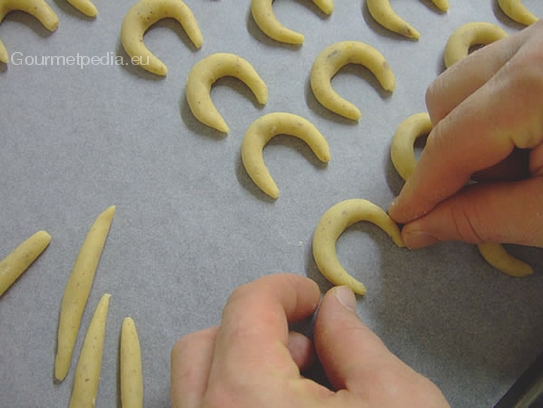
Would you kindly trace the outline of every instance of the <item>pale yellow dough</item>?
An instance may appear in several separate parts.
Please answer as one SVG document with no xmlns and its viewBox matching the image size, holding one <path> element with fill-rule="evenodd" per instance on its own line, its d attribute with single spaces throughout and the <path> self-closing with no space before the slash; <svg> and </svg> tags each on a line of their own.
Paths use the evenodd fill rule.
<svg viewBox="0 0 543 408">
<path fill-rule="evenodd" d="M 132 318 L 127 317 L 123 320 L 121 332 L 120 361 L 120 375 L 121 407 L 138 408 L 143 408 L 143 400 L 144 396 L 143 387 L 142 362 L 139 338 L 135 324 Z"/>
<path fill-rule="evenodd" d="M 432 0 L 432 2 L 440 11 L 445 12 L 449 9 L 449 1 L 447 0 Z"/>
<path fill-rule="evenodd" d="M 263 149 L 270 139 L 277 135 L 282 134 L 290 135 L 298 138 L 306 142 L 311 149 L 321 161 L 326 162 L 330 161 L 330 153 L 328 144 L 325 138 L 313 124 L 304 118 L 290 113 L 279 112 L 265 115 L 253 122 L 246 132 L 242 144 L 241 150 L 243 163 L 247 172 L 251 178 L 266 194 L 275 199 L 279 197 L 279 189 L 270 174 L 263 160 Z"/>
<path fill-rule="evenodd" d="M 411 39 L 416 40 L 420 39 L 420 34 L 416 29 L 397 14 L 391 6 L 389 0 L 366 0 L 366 4 L 371 15 L 375 21 L 383 27 L 391 31 Z M 432 2 L 440 11 L 445 12 L 449 9 L 449 4 L 448 0 L 432 0 Z"/>
<path fill-rule="evenodd" d="M 111 295 L 109 294 L 104 294 L 96 307 L 90 323 L 87 332 L 81 351 L 75 372 L 72 393 L 69 408 L 95 408 L 100 379 L 107 317 Z"/>
<path fill-rule="evenodd" d="M 188 76 L 186 86 L 186 97 L 190 108 L 195 117 L 201 122 L 221 132 L 226 133 L 230 132 L 228 126 L 214 105 L 211 99 L 210 93 L 212 86 L 218 79 L 228 76 L 234 77 L 245 83 L 251 90 L 254 94 L 258 102 L 263 105 L 267 103 L 268 97 L 268 87 L 250 63 L 246 60 L 234 54 L 226 53 L 215 53 L 204 58 L 194 65 Z"/>
<path fill-rule="evenodd" d="M 386 91 L 393 92 L 396 86 L 396 82 L 394 74 L 384 56 L 375 48 L 367 44 L 356 41 L 344 41 L 333 44 L 322 51 L 315 60 L 312 66 L 310 77 L 310 82 L 311 88 L 317 100 L 326 108 L 342 116 L 352 120 L 358 120 L 361 116 L 360 110 L 354 105 L 337 94 L 332 87 L 331 80 L 338 72 L 342 68 L 348 64 L 356 64 L 361 65 L 369 69 L 375 76 L 381 85 Z"/>
<path fill-rule="evenodd" d="M 428 135 L 432 129 L 432 124 L 429 116 L 425 111 L 411 116 L 404 120 L 398 127 L 393 137 L 391 148 L 391 159 L 395 168 L 402 178 L 405 180 L 410 176 L 414 169 L 417 161 L 415 155 L 414 148 L 414 144 L 417 138 Z"/>
<path fill-rule="evenodd" d="M 279 42 L 298 45 L 304 42 L 304 35 L 289 29 L 280 23 L 277 19 L 273 11 L 272 4 L 273 0 L 251 0 L 251 12 L 255 22 L 260 29 L 269 37 Z M 333 0 L 313 0 L 313 2 L 320 10 L 329 15 L 333 12 L 334 5 Z"/>
<path fill-rule="evenodd" d="M 487 243 L 483 244 L 479 244 L 478 247 L 479 251 L 486 261 L 497 269 L 510 276 L 515 277 L 524 277 L 533 274 L 533 268 L 528 264 L 514 257 L 508 253 L 502 245 L 493 243 Z"/>
<path fill-rule="evenodd" d="M 375 21 L 385 28 L 389 30 L 411 39 L 417 40 L 420 38 L 420 34 L 415 28 L 400 17 L 398 15 L 392 8 L 389 0 L 366 0 L 366 4 L 371 15 Z"/>
<path fill-rule="evenodd" d="M 124 17 L 121 28 L 121 41 L 124 48 L 127 53 L 131 58 L 132 62 L 144 69 L 152 73 L 163 76 L 167 74 L 168 69 L 163 62 L 151 53 L 145 45 L 143 39 L 145 32 L 154 24 L 163 19 L 172 18 L 179 22 L 196 48 L 200 49 L 203 43 L 203 37 L 196 19 L 190 8 L 182 0 L 140 0 L 133 5 Z"/>
<path fill-rule="evenodd" d="M 356 294 L 366 295 L 366 287 L 359 281 L 350 275 L 342 266 L 337 257 L 336 244 L 339 237 L 347 228 L 357 222 L 366 221 L 373 223 L 385 231 L 399 247 L 404 247 L 399 227 L 388 215 L 383 209 L 364 199 L 349 199 L 336 204 L 326 211 L 318 223 L 313 236 L 313 255 L 318 268 L 329 281 L 335 285 L 344 285 L 350 287 Z"/>
<path fill-rule="evenodd" d="M 444 54 L 444 63 L 447 68 L 462 59 L 468 56 L 470 47 L 477 45 L 486 45 L 506 37 L 508 34 L 498 26 L 492 23 L 482 22 L 470 22 L 458 27 L 450 36 L 446 44 Z"/>
<path fill-rule="evenodd" d="M 92 286 L 94 278 L 115 212 L 115 206 L 110 206 L 96 218 L 88 232 L 78 254 L 66 285 L 62 300 L 59 321 L 57 343 L 57 351 L 55 361 L 55 381 L 63 381 L 68 372 L 82 317 Z"/>
<path fill-rule="evenodd" d="M 0 261 L 0 296 L 21 276 L 47 247 L 50 243 L 51 237 L 46 231 L 38 231 L 19 245 L 8 255 Z"/>
<path fill-rule="evenodd" d="M 538 19 L 535 14 L 528 10 L 521 0 L 498 0 L 498 3 L 502 11 L 509 17 L 513 20 L 521 24 L 528 25 L 535 23 Z"/>
<path fill-rule="evenodd" d="M 67 0 L 69 4 L 70 4 L 75 8 L 87 16 L 93 18 L 97 16 L 98 12 L 98 11 L 95 5 L 89 0 Z"/>
<path fill-rule="evenodd" d="M 52 32 L 56 31 L 59 23 L 58 16 L 44 0 L 0 0 L 0 23 L 2 22 L 6 15 L 12 11 L 22 11 L 31 15 L 40 21 L 45 28 Z M 9 61 L 9 55 L 3 43 L 0 40 L 0 62 L 7 64 Z"/>
</svg>

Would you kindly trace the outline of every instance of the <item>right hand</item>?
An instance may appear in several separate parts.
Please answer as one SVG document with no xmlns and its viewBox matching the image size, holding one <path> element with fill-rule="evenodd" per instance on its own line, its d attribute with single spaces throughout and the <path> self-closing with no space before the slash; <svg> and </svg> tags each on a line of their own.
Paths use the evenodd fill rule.
<svg viewBox="0 0 543 408">
<path fill-rule="evenodd" d="M 427 108 L 434 127 L 414 171 L 397 198 L 389 207 L 389 214 L 397 222 L 403 224 L 402 236 L 407 247 L 415 249 L 441 241 L 457 240 L 473 243 L 496 242 L 543 247 L 543 136 L 543 19 L 516 34 L 482 48 L 450 67 L 431 84 L 426 95 Z M 483 181 L 467 186 L 469 179 Z"/>
</svg>

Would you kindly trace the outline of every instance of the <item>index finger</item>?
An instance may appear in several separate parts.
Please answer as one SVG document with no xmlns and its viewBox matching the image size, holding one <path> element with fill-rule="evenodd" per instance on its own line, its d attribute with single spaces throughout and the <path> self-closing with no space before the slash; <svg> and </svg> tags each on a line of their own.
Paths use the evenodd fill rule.
<svg viewBox="0 0 543 408">
<path fill-rule="evenodd" d="M 210 383 L 215 378 L 222 381 L 226 378 L 237 378 L 247 376 L 246 380 L 253 380 L 260 371 L 269 374 L 271 369 L 286 375 L 292 374 L 299 376 L 298 367 L 292 358 L 288 349 L 289 330 L 288 323 L 309 317 L 316 309 L 320 300 L 320 291 L 316 283 L 308 278 L 293 274 L 277 274 L 264 277 L 240 287 L 233 292 L 224 309 L 221 323 L 217 335 L 213 364 L 210 377 Z M 238 370 L 243 367 L 243 371 Z"/>
<path fill-rule="evenodd" d="M 445 117 L 464 100 L 482 86 L 500 70 L 506 62 L 510 60 L 518 50 L 526 33 L 522 31 L 485 46 L 449 67 L 432 82 L 426 91 L 426 103 L 431 120 L 434 125 Z"/>
<path fill-rule="evenodd" d="M 543 77 L 534 64 L 533 55 L 519 52 L 506 64 L 483 86 L 469 96 L 449 113 L 444 119 L 437 123 L 428 138 L 426 146 L 414 171 L 397 198 L 389 208 L 390 216 L 399 223 L 407 223 L 429 212 L 440 202 L 460 190 L 467 182 L 473 173 L 486 169 L 504 160 L 516 148 L 532 148 L 540 144 L 543 138 L 543 122 L 540 112 L 543 101 Z"/>
</svg>

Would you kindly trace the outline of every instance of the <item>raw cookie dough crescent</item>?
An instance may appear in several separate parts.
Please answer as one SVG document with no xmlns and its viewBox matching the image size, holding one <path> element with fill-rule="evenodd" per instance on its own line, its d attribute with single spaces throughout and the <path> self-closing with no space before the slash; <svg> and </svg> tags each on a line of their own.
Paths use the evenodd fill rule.
<svg viewBox="0 0 543 408">
<path fill-rule="evenodd" d="M 331 83 L 332 77 L 342 68 L 348 64 L 356 64 L 364 66 L 370 70 L 375 76 L 383 88 L 390 92 L 394 91 L 396 84 L 395 76 L 384 56 L 375 48 L 367 44 L 356 41 L 342 41 L 334 44 L 324 49 L 317 57 L 312 66 L 310 77 L 310 82 L 311 88 L 317 100 L 326 108 L 342 116 L 352 120 L 358 120 L 361 116 L 359 109 L 354 105 L 337 94 L 333 89 Z"/>
<path fill-rule="evenodd" d="M 69 4 L 70 4 L 75 8 L 87 16 L 93 18 L 97 16 L 98 12 L 98 11 L 95 5 L 89 0 L 67 0 Z"/>
<path fill-rule="evenodd" d="M 533 274 L 533 268 L 528 264 L 514 257 L 508 253 L 502 245 L 493 243 L 478 244 L 479 251 L 486 261 L 497 269 L 512 277 L 524 277 Z"/>
<path fill-rule="evenodd" d="M 414 169 L 417 161 L 415 155 L 414 148 L 414 144 L 417 138 L 428 135 L 432 129 L 432 124 L 428 113 L 424 112 L 412 115 L 403 121 L 398 127 L 393 137 L 391 145 L 391 159 L 395 168 L 404 181 L 410 176 Z"/>
<path fill-rule="evenodd" d="M 272 4 L 272 0 L 251 0 L 251 12 L 255 22 L 260 29 L 269 37 L 279 42 L 298 45 L 304 42 L 304 35 L 289 29 L 280 23 L 277 19 L 273 11 Z M 320 10 L 329 15 L 332 13 L 334 6 L 333 0 L 313 0 L 313 2 Z"/>
<path fill-rule="evenodd" d="M 528 25 L 535 23 L 539 19 L 532 12 L 528 10 L 521 0 L 498 0 L 498 3 L 501 9 L 508 17 L 517 22 L 521 24 Z"/>
<path fill-rule="evenodd" d="M 404 247 L 399 227 L 388 215 L 383 209 L 364 199 L 349 199 L 336 204 L 327 210 L 318 223 L 314 233 L 312 246 L 314 258 L 318 268 L 325 277 L 335 285 L 342 285 L 349 286 L 356 294 L 366 295 L 366 289 L 364 285 L 353 277 L 343 268 L 338 259 L 336 249 L 336 244 L 339 237 L 349 226 L 361 221 L 368 221 L 376 225 L 386 232 L 399 247 Z"/>
<path fill-rule="evenodd" d="M 324 162 L 330 161 L 330 153 L 328 144 L 325 138 L 311 122 L 297 115 L 281 112 L 264 115 L 251 124 L 246 133 L 242 142 L 241 152 L 242 154 L 242 161 L 247 172 L 251 178 L 266 194 L 275 199 L 279 197 L 279 189 L 270 174 L 263 160 L 262 151 L 265 145 L 275 136 L 281 134 L 291 135 L 305 141 L 318 158 Z"/>
<path fill-rule="evenodd" d="M 371 15 L 375 21 L 383 27 L 391 31 L 411 39 L 416 40 L 420 39 L 420 34 L 417 30 L 398 15 L 391 6 L 389 0 L 366 0 L 366 4 Z M 432 2 L 440 11 L 445 12 L 449 9 L 449 4 L 448 0 L 432 0 Z"/>
<path fill-rule="evenodd" d="M 6 15 L 12 11 L 22 11 L 31 15 L 40 21 L 45 28 L 52 32 L 56 31 L 59 23 L 58 16 L 44 0 L 0 0 L 0 23 L 2 22 Z M 9 61 L 9 55 L 2 41 L 0 41 L 0 62 L 7 64 Z"/>
<path fill-rule="evenodd" d="M 192 112 L 199 121 L 221 132 L 225 133 L 229 133 L 229 127 L 217 110 L 212 101 L 210 94 L 211 88 L 215 81 L 223 77 L 229 76 L 237 78 L 246 84 L 254 94 L 258 102 L 263 105 L 267 103 L 268 97 L 268 89 L 265 83 L 250 63 L 246 60 L 234 54 L 226 53 L 215 53 L 204 58 L 194 65 L 188 76 L 185 90 L 187 101 Z"/>
<path fill-rule="evenodd" d="M 450 36 L 446 44 L 444 54 L 444 63 L 447 68 L 467 56 L 470 48 L 475 45 L 486 45 L 508 36 L 506 32 L 495 24 L 484 22 L 471 22 L 458 27 Z"/>
<path fill-rule="evenodd" d="M 398 127 L 393 137 L 391 147 L 391 159 L 396 170 L 405 181 L 412 173 L 416 165 L 416 161 L 413 144 L 417 138 L 429 134 L 432 129 L 432 125 L 429 115 L 425 112 L 412 115 L 404 120 Z M 516 277 L 522 277 L 534 273 L 531 266 L 507 253 L 503 246 L 497 243 L 485 243 L 478 246 L 479 251 L 486 261 L 497 269 L 508 275 Z"/>
<path fill-rule="evenodd" d="M 389 0 L 366 0 L 366 4 L 371 15 L 375 21 L 385 28 L 389 30 L 409 38 L 416 40 L 420 39 L 420 34 L 417 30 L 398 15 L 391 6 Z"/>
<path fill-rule="evenodd" d="M 431 0 L 432 2 L 440 11 L 445 12 L 449 9 L 449 1 L 447 0 Z"/>
<path fill-rule="evenodd" d="M 167 68 L 162 61 L 152 54 L 145 45 L 143 39 L 144 34 L 152 25 L 165 18 L 172 18 L 179 22 L 196 48 L 199 49 L 203 43 L 203 38 L 195 17 L 189 7 L 182 0 L 140 0 L 132 6 L 124 17 L 121 28 L 121 38 L 122 44 L 126 52 L 131 58 L 132 62 L 152 73 L 163 76 L 167 74 Z"/>
</svg>

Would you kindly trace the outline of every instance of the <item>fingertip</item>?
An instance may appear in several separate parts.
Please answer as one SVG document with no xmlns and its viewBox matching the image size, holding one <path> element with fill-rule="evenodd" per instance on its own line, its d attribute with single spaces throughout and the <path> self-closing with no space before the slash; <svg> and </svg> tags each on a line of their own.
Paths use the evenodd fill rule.
<svg viewBox="0 0 543 408">
<path fill-rule="evenodd" d="M 346 286 L 338 286 L 330 290 L 330 293 L 335 296 L 339 303 L 349 311 L 357 314 L 357 304 L 355 295 L 352 289 Z"/>
<path fill-rule="evenodd" d="M 394 214 L 397 208 L 398 204 L 398 197 L 396 197 L 396 198 L 392 200 L 388 206 L 387 211 L 390 216 L 394 219 Z"/>
<path fill-rule="evenodd" d="M 170 354 L 170 396 L 172 403 L 172 407 L 189 407 L 197 406 L 197 401 L 200 401 L 205 391 L 211 367 L 218 327 L 212 327 L 201 331 L 188 334 L 178 339 L 172 348 Z"/>
<path fill-rule="evenodd" d="M 440 240 L 431 234 L 425 231 L 415 229 L 411 231 L 402 232 L 402 237 L 406 247 L 411 250 L 421 249 L 437 243 Z"/>
<path fill-rule="evenodd" d="M 404 185 L 404 187 L 400 193 L 396 198 L 391 201 L 387 209 L 388 215 L 398 224 L 404 224 L 416 218 L 416 215 L 412 213 L 405 203 L 409 203 L 409 200 L 405 198 L 409 194 L 407 189 Z"/>
<path fill-rule="evenodd" d="M 314 342 L 317 355 L 326 373 L 327 377 L 334 389 L 345 389 L 349 383 L 357 382 L 368 370 L 368 366 L 377 367 L 382 361 L 383 354 L 386 349 L 381 341 L 361 320 L 356 312 L 356 298 L 351 289 L 345 286 L 339 286 L 331 289 L 325 294 L 317 315 L 314 330 Z"/>
</svg>

